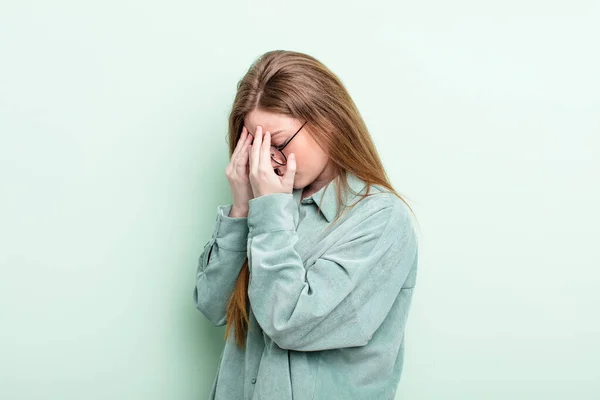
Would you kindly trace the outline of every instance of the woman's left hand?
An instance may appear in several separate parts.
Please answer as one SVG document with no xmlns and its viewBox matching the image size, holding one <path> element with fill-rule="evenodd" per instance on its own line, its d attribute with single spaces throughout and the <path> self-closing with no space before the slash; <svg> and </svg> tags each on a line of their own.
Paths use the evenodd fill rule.
<svg viewBox="0 0 600 400">
<path fill-rule="evenodd" d="M 292 193 L 294 180 L 296 169 L 295 155 L 291 153 L 288 158 L 286 166 L 286 173 L 282 176 L 278 176 L 274 171 L 270 154 L 271 141 L 270 132 L 263 134 L 262 126 L 257 126 L 250 152 L 249 178 L 255 198 L 266 195 L 276 193 Z"/>
</svg>

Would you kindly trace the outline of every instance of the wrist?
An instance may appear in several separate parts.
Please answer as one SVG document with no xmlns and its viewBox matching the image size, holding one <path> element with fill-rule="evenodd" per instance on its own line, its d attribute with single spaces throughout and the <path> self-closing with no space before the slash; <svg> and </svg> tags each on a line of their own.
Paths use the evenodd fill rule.
<svg viewBox="0 0 600 400">
<path fill-rule="evenodd" d="M 247 218 L 249 210 L 246 206 L 246 208 L 241 208 L 233 205 L 228 216 L 232 218 Z"/>
</svg>

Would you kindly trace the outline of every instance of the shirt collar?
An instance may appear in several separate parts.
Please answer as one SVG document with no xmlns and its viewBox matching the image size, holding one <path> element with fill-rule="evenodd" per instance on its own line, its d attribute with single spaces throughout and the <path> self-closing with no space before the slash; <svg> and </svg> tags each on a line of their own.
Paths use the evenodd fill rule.
<svg viewBox="0 0 600 400">
<path fill-rule="evenodd" d="M 297 204 L 314 202 L 315 207 L 319 207 L 319 203 L 321 203 L 320 211 L 329 223 L 334 219 L 337 212 L 336 186 L 338 177 L 336 177 L 326 185 L 316 192 L 302 200 L 301 197 L 303 189 L 296 189 L 292 192 Z M 366 186 L 366 183 L 355 175 L 347 171 L 347 178 L 349 187 L 355 192 L 360 193 L 362 189 Z M 350 192 L 348 192 L 346 202 L 348 203 L 352 203 L 353 198 L 357 196 Z"/>
</svg>

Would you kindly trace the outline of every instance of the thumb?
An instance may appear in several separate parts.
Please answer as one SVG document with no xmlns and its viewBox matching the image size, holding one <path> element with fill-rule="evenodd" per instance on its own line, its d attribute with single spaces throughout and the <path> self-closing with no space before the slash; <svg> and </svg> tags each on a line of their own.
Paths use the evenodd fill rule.
<svg viewBox="0 0 600 400">
<path fill-rule="evenodd" d="M 294 179 L 296 171 L 296 163 L 295 154 L 291 153 L 287 163 L 287 166 L 286 171 L 283 177 L 284 185 L 285 183 L 286 187 L 292 186 L 293 188 Z"/>
</svg>

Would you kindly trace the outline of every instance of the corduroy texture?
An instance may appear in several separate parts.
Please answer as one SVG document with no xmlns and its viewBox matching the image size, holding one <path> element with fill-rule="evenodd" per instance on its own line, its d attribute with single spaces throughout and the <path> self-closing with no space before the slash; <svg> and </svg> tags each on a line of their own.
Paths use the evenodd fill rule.
<svg viewBox="0 0 600 400">
<path fill-rule="evenodd" d="M 290 194 L 278 193 L 251 199 L 248 218 L 228 218 L 229 206 L 220 206 L 213 235 L 200 258 L 194 295 L 196 307 L 215 325 L 225 325 L 226 302 L 232 292 L 243 262 L 248 257 L 249 330 L 246 334 L 246 346 L 241 350 L 230 333 L 223 352 L 209 399 L 219 400 L 242 399 L 392 399 L 402 372 L 404 349 L 404 333 L 416 279 L 418 253 L 417 238 L 407 206 L 394 195 L 377 186 L 370 186 L 372 195 L 361 200 L 332 228 L 330 220 L 337 213 L 334 187 L 324 188 L 307 198 L 301 200 L 301 189 Z M 367 185 L 351 173 L 348 177 L 351 188 L 363 195 Z M 349 195 L 349 205 L 360 196 Z"/>
</svg>

